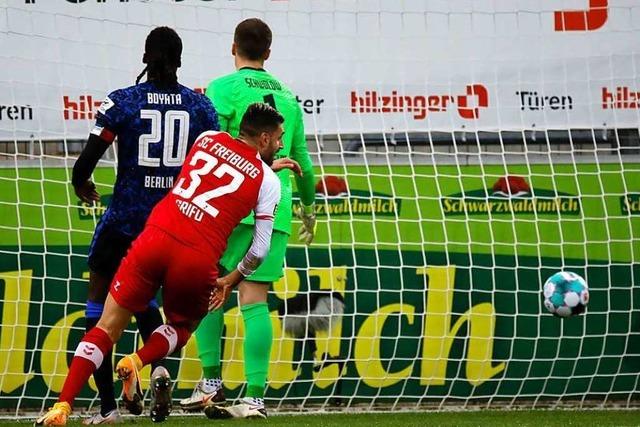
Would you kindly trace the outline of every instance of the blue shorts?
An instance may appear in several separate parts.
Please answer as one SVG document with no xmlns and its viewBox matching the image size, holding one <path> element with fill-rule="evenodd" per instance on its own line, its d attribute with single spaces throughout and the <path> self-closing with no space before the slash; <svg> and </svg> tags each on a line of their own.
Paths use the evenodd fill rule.
<svg viewBox="0 0 640 427">
<path fill-rule="evenodd" d="M 89 251 L 88 260 L 88 264 L 91 271 L 111 280 L 115 274 L 122 260 L 126 254 L 136 236 L 129 236 L 112 227 L 101 222 L 96 228 Z"/>
</svg>

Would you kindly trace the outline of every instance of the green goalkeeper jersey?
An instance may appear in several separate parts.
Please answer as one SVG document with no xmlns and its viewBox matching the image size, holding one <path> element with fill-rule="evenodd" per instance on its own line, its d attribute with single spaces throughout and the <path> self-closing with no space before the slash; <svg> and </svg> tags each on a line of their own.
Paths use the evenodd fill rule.
<svg viewBox="0 0 640 427">
<path fill-rule="evenodd" d="M 315 181 L 312 163 L 308 151 L 305 137 L 302 113 L 295 96 L 288 88 L 265 70 L 245 67 L 233 73 L 214 80 L 209 84 L 206 93 L 213 103 L 218 115 L 221 130 L 230 133 L 233 137 L 237 137 L 242 116 L 250 104 L 257 102 L 264 102 L 274 106 L 284 118 L 283 148 L 277 153 L 276 158 L 287 157 L 294 159 L 299 163 L 304 177 L 295 177 L 302 204 L 309 206 L 315 201 Z M 292 208 L 292 185 L 290 177 L 291 171 L 287 169 L 278 172 L 281 183 L 281 197 L 274 222 L 274 230 L 291 234 Z M 242 223 L 253 224 L 255 218 L 251 215 L 244 219 Z"/>
</svg>

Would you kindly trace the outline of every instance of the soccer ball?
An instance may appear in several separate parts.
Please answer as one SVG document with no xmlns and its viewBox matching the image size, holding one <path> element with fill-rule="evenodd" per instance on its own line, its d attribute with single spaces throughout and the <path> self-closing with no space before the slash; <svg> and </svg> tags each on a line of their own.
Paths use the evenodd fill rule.
<svg viewBox="0 0 640 427">
<path fill-rule="evenodd" d="M 584 312 L 589 300 L 589 293 L 587 285 L 584 279 L 580 276 L 572 272 L 559 272 L 552 275 L 545 283 L 543 288 L 544 304 L 548 311 L 557 316 L 562 317 L 568 317 L 580 314 Z"/>
</svg>

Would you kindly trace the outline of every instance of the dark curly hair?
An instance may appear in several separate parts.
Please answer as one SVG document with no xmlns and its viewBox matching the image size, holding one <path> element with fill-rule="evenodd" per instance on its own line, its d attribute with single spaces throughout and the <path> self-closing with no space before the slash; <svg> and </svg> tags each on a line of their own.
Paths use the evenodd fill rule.
<svg viewBox="0 0 640 427">
<path fill-rule="evenodd" d="M 143 63 L 147 65 L 137 78 L 136 83 L 137 85 L 146 72 L 149 81 L 152 81 L 161 87 L 167 87 L 177 84 L 177 76 L 176 71 L 181 65 L 182 42 L 176 31 L 168 27 L 164 26 L 155 28 L 150 32 L 146 39 L 145 46 L 145 52 L 143 56 Z"/>
</svg>

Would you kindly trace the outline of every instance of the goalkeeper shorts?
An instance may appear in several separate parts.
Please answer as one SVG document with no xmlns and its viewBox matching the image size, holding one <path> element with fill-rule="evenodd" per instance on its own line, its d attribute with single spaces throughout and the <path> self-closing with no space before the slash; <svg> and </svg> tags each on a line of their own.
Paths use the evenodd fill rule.
<svg viewBox="0 0 640 427">
<path fill-rule="evenodd" d="M 289 238 L 288 234 L 280 231 L 274 230 L 272 234 L 270 249 L 267 255 L 255 273 L 246 279 L 257 282 L 273 282 L 279 280 L 283 275 L 284 262 L 286 253 L 286 248 Z M 228 241 L 227 247 L 219 262 L 221 266 L 228 271 L 232 271 L 242 259 L 252 244 L 254 226 L 247 224 L 239 224 L 233 231 Z"/>
</svg>

